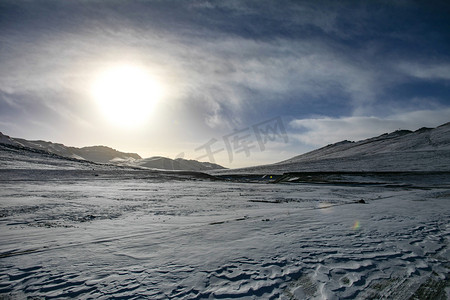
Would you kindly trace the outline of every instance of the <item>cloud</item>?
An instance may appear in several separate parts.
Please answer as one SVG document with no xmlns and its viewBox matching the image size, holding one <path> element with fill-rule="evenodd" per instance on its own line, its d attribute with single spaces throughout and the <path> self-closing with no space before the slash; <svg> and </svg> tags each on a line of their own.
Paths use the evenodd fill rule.
<svg viewBox="0 0 450 300">
<path fill-rule="evenodd" d="M 450 80 L 450 63 L 438 63 L 440 64 L 432 63 L 424 63 L 420 64 L 413 62 L 403 62 L 398 65 L 398 69 L 406 75 L 420 79 L 433 80 Z"/>
<path fill-rule="evenodd" d="M 373 102 L 383 82 L 371 64 L 359 62 L 335 51 L 322 41 L 279 39 L 272 41 L 249 40 L 239 37 L 226 36 L 215 39 L 197 41 L 197 45 L 185 46 L 181 40 L 169 47 L 173 67 L 180 66 L 179 75 L 185 99 L 189 101 L 205 101 L 215 102 L 224 109 L 220 112 L 231 111 L 237 119 L 243 119 L 249 111 L 261 114 L 268 114 L 267 107 L 280 103 L 297 107 L 303 107 L 320 100 L 320 106 L 325 107 L 329 104 L 345 106 L 350 105 L 355 109 Z M 218 110 L 210 112 L 216 115 Z M 221 117 L 229 118 L 231 114 Z"/>
<path fill-rule="evenodd" d="M 345 140 L 357 141 L 401 129 L 416 130 L 422 127 L 435 127 L 450 121 L 450 108 L 438 110 L 425 110 L 402 113 L 385 117 L 359 117 L 355 116 L 349 117 L 335 118 L 323 117 L 306 119 L 292 120 L 289 124 L 292 129 L 290 136 L 296 140 L 304 144 L 316 146 L 322 146 Z"/>
<path fill-rule="evenodd" d="M 16 31 L 7 31 L 6 46 L 13 51 L 4 52 L 0 58 L 10 72 L 1 74 L 0 89 L 9 92 L 28 90 L 38 92 L 45 88 L 63 93 L 67 89 L 82 87 L 81 78 L 86 78 L 93 67 L 104 61 L 122 59 L 138 60 L 155 68 L 168 69 L 177 74 L 176 80 L 170 80 L 172 96 L 188 103 L 203 103 L 204 124 L 214 124 L 209 121 L 215 119 L 234 127 L 248 117 L 249 108 L 259 114 L 270 114 L 272 104 L 279 102 L 306 110 L 305 103 L 321 102 L 320 107 L 331 107 L 326 113 L 333 114 L 336 106 L 347 106 L 360 114 L 370 113 L 373 103 L 378 102 L 385 87 L 405 79 L 393 74 L 389 55 L 381 58 L 383 41 L 379 38 L 369 43 L 360 42 L 360 37 L 379 29 L 386 7 L 371 13 L 371 5 L 349 6 L 333 3 L 322 5 L 307 2 L 287 1 L 280 5 L 267 1 L 262 5 L 257 1 L 230 1 L 224 2 L 192 1 L 180 6 L 170 2 L 147 1 L 124 5 L 120 13 L 110 4 L 83 5 L 71 4 L 56 6 L 60 9 L 54 12 L 50 1 L 47 6 L 37 8 L 38 14 L 33 13 L 33 6 L 27 9 L 28 20 L 19 28 L 13 16 L 8 17 Z M 39 29 L 39 36 L 29 27 L 21 28 L 27 24 Z M 416 76 L 429 76 L 419 73 L 416 69 Z M 49 15 L 47 19 L 39 15 Z M 85 24 L 78 27 L 73 24 Z M 69 14 L 71 10 L 78 13 Z"/>
<path fill-rule="evenodd" d="M 379 87 L 383 83 L 377 71 L 379 65 L 359 59 L 357 53 L 346 54 L 343 50 L 335 51 L 338 44 L 325 34 L 335 34 L 336 12 L 305 3 L 299 5 L 294 2 L 287 2 L 296 13 L 266 2 L 270 9 L 264 10 L 253 1 L 235 1 L 222 5 L 200 2 L 200 7 L 195 7 L 190 11 L 193 16 L 198 15 L 198 19 L 183 14 L 187 8 L 179 6 L 169 15 L 170 5 L 165 6 L 151 1 L 157 8 L 145 22 L 137 4 L 127 7 L 121 15 L 108 8 L 98 16 L 77 31 L 69 25 L 77 22 L 77 17 L 61 14 L 70 21 L 64 22 L 63 29 L 45 27 L 47 33 L 41 39 L 33 41 L 33 48 L 19 47 L 24 41 L 14 39 L 8 43 L 13 49 L 20 49 L 20 56 L 4 57 L 13 72 L 0 79 L 1 87 L 7 91 L 29 91 L 38 93 L 44 90 L 51 90 L 63 95 L 67 89 L 82 88 L 83 82 L 89 81 L 89 72 L 103 61 L 114 61 L 118 58 L 136 60 L 155 68 L 168 69 L 177 74 L 176 80 L 170 80 L 172 97 L 199 109 L 205 125 L 215 127 L 238 127 L 248 118 L 249 112 L 260 115 L 272 115 L 271 106 L 278 102 L 304 110 L 304 106 L 319 101 L 322 108 L 328 105 L 352 106 L 354 111 L 375 101 Z M 92 16 L 93 10 L 80 9 L 88 17 Z M 167 16 L 171 22 L 156 24 Z M 58 14 L 52 18 L 52 23 L 58 19 Z M 18 57 L 27 57 L 26 61 Z"/>
</svg>

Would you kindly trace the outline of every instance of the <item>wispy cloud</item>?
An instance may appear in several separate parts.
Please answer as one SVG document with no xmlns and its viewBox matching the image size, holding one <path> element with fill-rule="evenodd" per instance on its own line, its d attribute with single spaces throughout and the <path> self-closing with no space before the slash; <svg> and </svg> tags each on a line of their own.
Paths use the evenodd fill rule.
<svg viewBox="0 0 450 300">
<path fill-rule="evenodd" d="M 420 79 L 433 80 L 450 80 L 450 63 L 423 63 L 419 64 L 415 62 L 403 62 L 398 64 L 398 69 L 406 75 Z"/>
</svg>

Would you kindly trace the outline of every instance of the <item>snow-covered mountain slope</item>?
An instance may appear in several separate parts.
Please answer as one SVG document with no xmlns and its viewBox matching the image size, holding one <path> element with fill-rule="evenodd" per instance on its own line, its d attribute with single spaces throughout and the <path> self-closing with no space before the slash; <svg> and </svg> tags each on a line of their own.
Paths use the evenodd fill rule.
<svg viewBox="0 0 450 300">
<path fill-rule="evenodd" d="M 366 156 L 383 153 L 419 151 L 429 151 L 450 150 L 450 122 L 435 128 L 422 128 L 413 132 L 408 130 L 399 130 L 392 133 L 386 133 L 380 136 L 356 142 L 344 141 L 326 146 L 317 150 L 301 155 L 279 163 L 279 164 L 288 163 L 293 163 L 305 161 L 311 161 L 321 159 L 350 157 L 355 155 Z"/>
<path fill-rule="evenodd" d="M 222 166 L 215 164 L 207 162 L 201 162 L 194 160 L 188 160 L 180 158 L 175 159 L 175 160 L 168 158 L 158 156 L 154 157 L 138 160 L 134 161 L 133 164 L 134 165 L 142 167 L 169 170 L 180 170 L 201 171 L 219 169 L 225 169 Z"/>
<path fill-rule="evenodd" d="M 101 165 L 88 161 L 65 157 L 46 151 L 22 146 L 11 143 L 8 144 L 4 143 L 0 143 L 0 170 L 30 170 L 56 170 L 90 170 L 101 167 Z"/>
<path fill-rule="evenodd" d="M 215 177 L 198 171 L 180 170 L 157 170 L 133 166 L 124 166 L 113 164 L 105 164 L 65 157 L 42 150 L 9 144 L 0 144 L 0 182 L 5 181 L 29 181 L 33 182 L 37 180 L 44 181 L 61 181 L 62 183 L 71 181 L 86 180 L 90 181 L 94 179 L 105 180 L 118 177 L 129 180 L 137 178 L 144 178 L 148 180 L 165 182 L 174 180 L 178 181 L 191 180 L 218 180 Z"/>
<path fill-rule="evenodd" d="M 336 172 L 343 171 L 347 172 L 408 171 L 450 171 L 450 122 L 435 128 L 422 128 L 415 131 L 401 130 L 356 142 L 344 141 L 329 145 L 275 164 L 224 171 L 219 171 L 220 173 L 263 174 L 271 173 L 276 174 L 291 172 Z"/>
<path fill-rule="evenodd" d="M 137 153 L 127 153 L 121 152 L 106 146 L 95 146 L 79 148 L 66 146 L 62 144 L 38 140 L 39 141 L 30 141 L 18 138 L 12 138 L 1 133 L 0 134 L 0 143 L 20 146 L 42 150 L 55 154 L 57 154 L 61 156 L 85 160 L 102 163 L 107 163 L 116 158 L 123 159 L 142 159 Z"/>
<path fill-rule="evenodd" d="M 207 162 L 201 162 L 194 160 L 188 160 L 179 158 L 174 160 L 169 158 L 161 157 L 160 156 L 143 159 L 136 153 L 127 153 L 121 152 L 106 146 L 94 146 L 79 148 L 66 146 L 62 144 L 43 141 L 30 141 L 18 138 L 12 138 L 0 132 L 0 144 L 3 144 L 43 151 L 65 157 L 74 159 L 90 161 L 98 163 L 111 163 L 123 166 L 132 167 L 150 168 L 154 169 L 171 170 L 201 171 L 219 169 L 225 169 L 221 166 Z"/>
</svg>

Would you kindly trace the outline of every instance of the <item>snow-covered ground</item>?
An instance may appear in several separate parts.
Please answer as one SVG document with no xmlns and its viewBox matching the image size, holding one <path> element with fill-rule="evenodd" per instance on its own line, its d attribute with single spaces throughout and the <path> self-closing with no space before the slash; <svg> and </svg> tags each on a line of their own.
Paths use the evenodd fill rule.
<svg viewBox="0 0 450 300">
<path fill-rule="evenodd" d="M 92 172 L 87 165 L 85 170 L 0 170 L 0 299 L 35 297 L 93 299 L 216 299 L 220 298 L 315 299 L 448 299 L 450 268 L 450 183 L 448 175 L 440 182 L 427 185 L 426 177 L 420 185 L 279 183 L 275 184 L 211 181 L 200 176 L 163 176 L 150 172 L 127 170 L 105 170 Z"/>
</svg>

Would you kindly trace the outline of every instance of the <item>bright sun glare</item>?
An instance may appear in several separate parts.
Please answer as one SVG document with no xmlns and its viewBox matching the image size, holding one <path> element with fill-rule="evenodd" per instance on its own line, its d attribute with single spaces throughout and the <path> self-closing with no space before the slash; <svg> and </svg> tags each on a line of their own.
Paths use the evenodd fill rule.
<svg viewBox="0 0 450 300">
<path fill-rule="evenodd" d="M 142 124 L 148 120 L 155 104 L 162 96 L 162 87 L 144 68 L 128 65 L 124 65 L 111 68 L 101 73 L 93 84 L 92 89 L 93 96 L 98 104 L 101 111 L 106 118 L 111 122 L 121 127 L 135 127 Z"/>
</svg>

